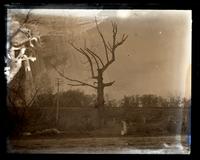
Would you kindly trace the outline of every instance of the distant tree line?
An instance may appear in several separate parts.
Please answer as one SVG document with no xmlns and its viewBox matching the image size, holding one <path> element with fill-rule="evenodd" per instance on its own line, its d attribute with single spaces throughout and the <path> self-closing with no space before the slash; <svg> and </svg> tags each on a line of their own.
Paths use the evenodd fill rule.
<svg viewBox="0 0 200 160">
<path fill-rule="evenodd" d="M 121 102 L 120 106 L 123 107 L 189 107 L 191 102 L 189 99 L 178 97 L 180 96 L 173 96 L 165 98 L 163 97 L 151 94 L 144 94 L 146 95 L 142 95 L 124 96 L 124 97 L 121 101 Z"/>
<path fill-rule="evenodd" d="M 146 94 L 144 95 L 139 95 L 125 96 L 119 101 L 114 100 L 116 99 L 108 100 L 105 104 L 106 107 L 128 107 L 126 108 L 133 107 L 184 107 L 189 107 L 191 102 L 189 99 L 183 98 L 176 96 L 178 97 L 168 97 L 166 98 L 159 96 L 151 94 Z M 91 95 L 86 94 L 83 92 L 79 90 L 67 90 L 69 91 L 61 92 L 58 94 L 42 94 L 38 95 L 33 104 L 34 106 L 43 107 L 52 107 L 56 106 L 58 100 L 59 107 L 94 107 L 95 105 L 96 100 L 96 96 L 95 94 Z"/>
<path fill-rule="evenodd" d="M 126 122 L 130 122 L 129 126 L 129 130 L 130 134 L 154 134 L 160 133 L 167 131 L 166 134 L 170 133 L 175 133 L 177 125 L 176 122 L 177 109 L 176 111 L 175 109 L 173 114 L 169 116 L 167 112 L 158 109 L 157 111 L 150 113 L 145 110 L 146 108 L 157 107 L 159 108 L 176 107 L 180 106 L 185 107 L 189 107 L 191 102 L 192 101 L 185 98 L 175 97 L 171 97 L 165 98 L 160 96 L 149 94 L 144 95 L 139 95 L 125 96 L 120 100 L 118 101 L 114 99 L 106 99 L 105 107 L 110 108 L 104 114 L 106 121 L 113 121 L 112 115 L 126 120 Z M 76 114 L 81 115 L 87 112 L 87 115 L 91 116 L 92 113 L 85 109 L 89 107 L 94 108 L 96 103 L 96 95 L 89 95 L 80 90 L 67 90 L 69 91 L 61 92 L 58 94 L 48 93 L 38 94 L 34 100 L 33 104 L 27 108 L 27 107 L 8 106 L 9 111 L 8 120 L 9 120 L 8 127 L 9 134 L 20 134 L 27 130 L 27 129 L 34 130 L 47 127 L 53 127 L 52 118 L 54 121 L 55 115 L 55 110 L 58 103 L 59 103 L 59 107 L 79 107 L 79 110 L 76 110 Z M 184 119 L 183 129 L 184 133 L 188 132 L 188 121 Z M 132 108 L 138 108 L 142 107 L 143 112 L 133 112 Z M 114 107 L 123 108 L 121 113 L 115 111 Z M 71 117 L 72 120 L 77 118 L 72 115 L 71 111 L 67 117 Z M 62 110 L 62 114 L 66 114 L 68 110 Z M 164 122 L 166 119 L 166 125 L 162 125 Z M 189 113 L 184 113 L 187 115 Z M 34 124 L 33 126 L 29 124 Z M 61 116 L 64 120 L 63 116 Z M 47 107 L 44 109 L 42 108 Z M 79 122 L 82 123 L 82 121 Z"/>
<path fill-rule="evenodd" d="M 38 95 L 33 104 L 33 106 L 42 107 L 52 107 L 56 106 L 57 102 L 59 105 L 59 107 L 90 107 L 94 106 L 96 96 L 94 95 L 88 95 L 83 92 L 79 90 L 67 90 L 69 91 L 61 92 L 58 94 L 46 94 L 48 93 Z"/>
</svg>

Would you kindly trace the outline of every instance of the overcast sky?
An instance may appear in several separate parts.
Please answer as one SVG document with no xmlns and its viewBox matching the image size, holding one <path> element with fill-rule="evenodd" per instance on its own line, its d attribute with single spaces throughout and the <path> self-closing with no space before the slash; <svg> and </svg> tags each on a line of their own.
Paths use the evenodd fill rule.
<svg viewBox="0 0 200 160">
<path fill-rule="evenodd" d="M 99 25 L 105 37 L 111 41 L 112 31 L 110 20 L 117 22 L 119 37 L 124 33 L 128 34 L 128 38 L 124 44 L 117 49 L 116 56 L 116 60 L 105 73 L 105 82 L 116 80 L 114 85 L 105 89 L 105 93 L 109 95 L 109 97 L 118 99 L 123 97 L 124 95 L 143 94 L 155 94 L 163 96 L 177 95 L 189 97 L 191 88 L 191 28 L 192 22 L 191 15 L 191 11 L 162 10 L 158 11 L 146 10 L 51 10 L 45 9 L 47 10 L 34 10 L 33 13 L 38 14 L 44 14 L 53 16 L 58 15 L 66 17 L 74 17 L 81 22 L 89 22 L 90 25 L 81 25 L 77 31 L 78 32 L 84 31 L 80 37 L 81 38 L 86 38 L 90 47 L 92 44 L 97 45 L 95 50 L 100 56 L 105 57 L 103 53 L 103 46 L 98 42 L 101 42 L 96 30 L 94 23 L 94 17 L 96 16 L 99 21 Z M 75 60 L 71 58 L 72 63 L 76 66 L 69 71 L 65 71 L 66 74 L 82 80 L 86 80 L 88 71 L 83 68 L 78 61 L 81 61 L 77 57 L 77 53 L 74 51 L 75 56 Z M 81 89 L 89 93 L 95 93 L 94 90 L 83 86 Z M 67 89 L 72 88 L 66 85 L 63 85 L 63 89 Z M 87 82 L 91 82 L 89 79 Z M 79 42 L 76 43 L 80 45 Z"/>
</svg>

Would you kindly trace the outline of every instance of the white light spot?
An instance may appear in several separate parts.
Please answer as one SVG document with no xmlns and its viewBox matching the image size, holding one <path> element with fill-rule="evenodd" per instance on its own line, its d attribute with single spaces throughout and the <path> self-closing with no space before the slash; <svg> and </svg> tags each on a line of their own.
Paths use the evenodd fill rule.
<svg viewBox="0 0 200 160">
<path fill-rule="evenodd" d="M 81 17 L 88 17 L 86 18 L 90 17 L 94 18 L 95 16 L 99 16 L 97 15 L 103 10 L 99 9 L 94 9 L 90 10 L 86 9 L 34 9 L 33 11 L 35 12 L 33 13 L 47 15 L 62 16 L 66 16 Z"/>
<path fill-rule="evenodd" d="M 130 16 L 130 11 L 128 10 L 118 10 L 117 12 L 117 16 L 121 18 L 126 18 Z"/>
<path fill-rule="evenodd" d="M 162 34 L 162 31 L 160 31 L 159 34 Z"/>
</svg>

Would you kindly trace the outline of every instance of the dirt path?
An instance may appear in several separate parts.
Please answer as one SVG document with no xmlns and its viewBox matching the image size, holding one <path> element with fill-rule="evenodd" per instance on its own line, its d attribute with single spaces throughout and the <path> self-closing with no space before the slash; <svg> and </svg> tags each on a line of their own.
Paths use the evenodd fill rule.
<svg viewBox="0 0 200 160">
<path fill-rule="evenodd" d="M 125 153 L 129 152 L 133 153 L 137 153 L 146 151 L 151 150 L 151 152 L 156 151 L 162 150 L 160 152 L 165 148 L 165 152 L 170 152 L 170 150 L 173 154 L 176 150 L 178 153 L 187 151 L 186 141 L 186 137 L 184 137 L 182 142 L 183 146 L 175 144 L 175 137 L 111 137 L 107 137 L 105 138 L 75 138 L 53 139 L 25 139 L 13 140 L 9 141 L 8 148 L 8 152 L 32 153 L 89 153 L 117 153 Z"/>
</svg>

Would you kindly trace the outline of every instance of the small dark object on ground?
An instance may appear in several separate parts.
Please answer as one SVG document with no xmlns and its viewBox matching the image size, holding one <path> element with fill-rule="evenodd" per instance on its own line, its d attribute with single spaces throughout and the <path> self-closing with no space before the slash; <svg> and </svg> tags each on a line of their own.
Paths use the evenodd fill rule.
<svg viewBox="0 0 200 160">
<path fill-rule="evenodd" d="M 61 133 L 58 129 L 54 128 L 50 128 L 52 129 L 45 129 L 41 131 L 36 131 L 35 134 L 38 135 L 56 135 Z"/>
</svg>

